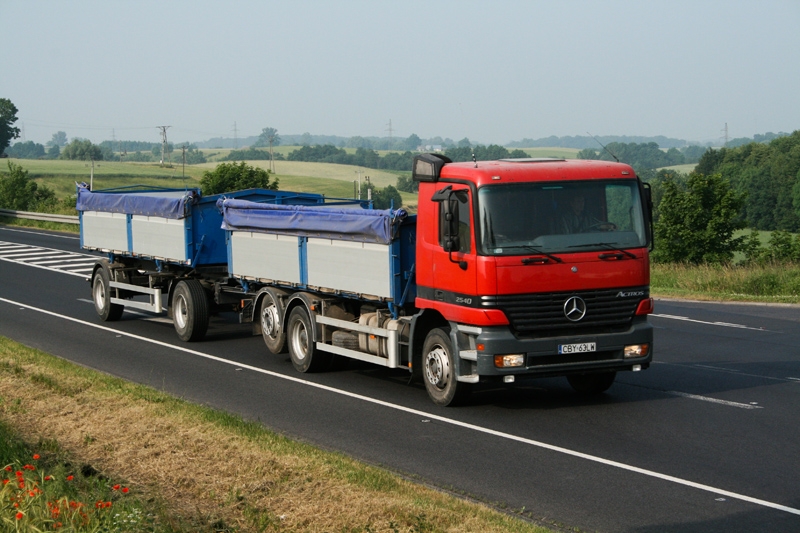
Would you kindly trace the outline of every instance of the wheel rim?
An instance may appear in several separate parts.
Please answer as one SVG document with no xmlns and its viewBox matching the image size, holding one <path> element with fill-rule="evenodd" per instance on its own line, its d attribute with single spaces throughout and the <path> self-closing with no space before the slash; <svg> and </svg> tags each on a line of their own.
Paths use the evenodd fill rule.
<svg viewBox="0 0 800 533">
<path fill-rule="evenodd" d="M 177 325 L 181 329 L 185 329 L 188 322 L 188 312 L 186 303 L 185 299 L 183 295 L 178 295 L 175 302 L 174 319 Z"/>
<path fill-rule="evenodd" d="M 450 366 L 449 359 L 446 352 L 442 346 L 436 345 L 426 354 L 425 371 L 428 382 L 433 386 L 441 390 L 446 387 L 450 377 Z"/>
<path fill-rule="evenodd" d="M 97 308 L 101 310 L 104 309 L 106 301 L 105 289 L 105 285 L 99 273 L 95 278 L 94 291 L 94 301 Z"/>
<path fill-rule="evenodd" d="M 279 331 L 279 327 L 277 307 L 273 302 L 263 308 L 261 316 L 261 324 L 263 333 L 273 339 L 277 337 Z"/>
<path fill-rule="evenodd" d="M 293 351 L 296 357 L 300 361 L 302 361 L 306 358 L 308 349 L 308 333 L 306 328 L 302 321 L 298 320 L 293 326 L 292 331 L 292 339 Z"/>
</svg>

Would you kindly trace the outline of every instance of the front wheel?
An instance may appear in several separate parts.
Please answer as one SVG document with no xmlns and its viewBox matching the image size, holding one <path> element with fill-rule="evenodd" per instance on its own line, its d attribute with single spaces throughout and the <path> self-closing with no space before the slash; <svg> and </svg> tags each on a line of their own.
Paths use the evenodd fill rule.
<svg viewBox="0 0 800 533">
<path fill-rule="evenodd" d="M 201 340 L 206 334 L 209 323 L 210 307 L 207 295 L 199 280 L 189 279 L 180 281 L 176 286 L 173 296 L 173 320 L 176 331 L 181 340 L 189 342 Z"/>
<path fill-rule="evenodd" d="M 441 406 L 458 405 L 466 400 L 471 390 L 471 384 L 458 381 L 455 355 L 449 335 L 449 331 L 437 328 L 430 331 L 426 337 L 423 347 L 423 379 L 429 396 L 436 404 Z"/>
<path fill-rule="evenodd" d="M 602 393 L 609 389 L 615 380 L 616 372 L 600 372 L 602 373 L 580 374 L 576 374 L 567 376 L 568 381 L 575 391 L 583 395 L 593 395 Z"/>
<path fill-rule="evenodd" d="M 103 321 L 116 321 L 120 319 L 124 310 L 124 306 L 111 303 L 111 290 L 110 286 L 111 270 L 104 261 L 95 272 L 92 282 L 92 295 L 95 308 L 98 314 Z"/>
</svg>

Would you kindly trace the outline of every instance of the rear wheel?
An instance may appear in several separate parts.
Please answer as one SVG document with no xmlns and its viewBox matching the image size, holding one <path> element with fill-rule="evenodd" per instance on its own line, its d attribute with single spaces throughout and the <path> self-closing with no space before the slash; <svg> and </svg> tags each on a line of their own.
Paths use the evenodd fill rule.
<svg viewBox="0 0 800 533">
<path fill-rule="evenodd" d="M 273 354 L 283 353 L 286 349 L 286 337 L 285 332 L 282 326 L 281 316 L 275 296 L 270 292 L 265 292 L 261 302 L 260 313 L 260 321 L 262 336 L 267 347 Z"/>
<path fill-rule="evenodd" d="M 124 306 L 111 303 L 111 290 L 110 286 L 111 272 L 107 264 L 104 261 L 95 272 L 92 282 L 92 296 L 96 311 L 103 321 L 116 321 L 120 319 L 124 310 Z"/>
<path fill-rule="evenodd" d="M 456 361 L 448 330 L 436 328 L 430 331 L 426 337 L 423 348 L 423 379 L 428 393 L 433 402 L 440 406 L 457 405 L 466 400 L 471 390 L 471 384 L 457 381 L 457 374 Z"/>
<path fill-rule="evenodd" d="M 205 335 L 208 329 L 210 310 L 208 298 L 199 280 L 181 280 L 177 285 L 173 295 L 173 318 L 174 326 L 180 339 L 188 342 L 201 340 Z"/>
<path fill-rule="evenodd" d="M 294 368 L 301 373 L 316 372 L 327 369 L 333 360 L 330 354 L 316 350 L 311 319 L 305 307 L 301 305 L 292 310 L 289 316 L 287 330 L 289 354 Z"/>
<path fill-rule="evenodd" d="M 593 395 L 602 393 L 609 389 L 615 380 L 616 372 L 600 372 L 602 373 L 580 374 L 571 375 L 567 376 L 568 381 L 575 391 L 583 395 Z"/>
</svg>

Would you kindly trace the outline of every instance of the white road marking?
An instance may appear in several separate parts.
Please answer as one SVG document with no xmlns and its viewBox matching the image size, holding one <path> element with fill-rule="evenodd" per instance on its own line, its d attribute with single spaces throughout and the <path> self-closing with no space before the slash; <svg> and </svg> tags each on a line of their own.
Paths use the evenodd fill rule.
<svg viewBox="0 0 800 533">
<path fill-rule="evenodd" d="M 688 480 L 569 449 L 468 423 L 350 392 L 325 385 L 306 381 L 300 378 L 281 374 L 256 367 L 225 359 L 198 351 L 166 343 L 64 315 L 0 297 L 0 301 L 13 305 L 79 324 L 144 342 L 179 351 L 221 363 L 248 370 L 275 378 L 293 382 L 300 385 L 314 388 L 413 415 L 422 419 L 435 420 L 445 424 L 540 448 L 669 482 L 726 497 L 800 516 L 800 509 L 795 508 L 756 498 Z"/>
<path fill-rule="evenodd" d="M 0 226 L 0 231 L 6 231 L 47 236 L 50 237 L 69 239 L 75 240 L 79 240 L 80 237 L 77 235 L 62 235 L 51 233 L 40 232 L 34 231 L 30 231 L 19 229 L 13 229 L 9 227 L 5 226 Z"/>
<path fill-rule="evenodd" d="M 78 254 L 61 250 L 8 243 L 0 241 L 0 260 L 66 274 L 86 278 L 87 275 L 82 267 L 94 263 L 99 257 L 86 254 Z M 62 254 L 60 259 L 51 259 L 42 255 L 46 253 L 51 255 Z M 11 253 L 6 253 L 12 248 L 20 247 L 24 249 L 26 253 L 17 253 L 23 250 L 15 250 Z M 70 265 L 65 263 L 77 263 L 78 261 L 83 263 Z M 45 266 L 53 263 L 60 263 L 52 266 Z M 32 255 L 38 255 L 38 257 L 27 257 Z M 63 264 L 63 268 L 59 268 L 59 264 Z"/>
<path fill-rule="evenodd" d="M 680 316 L 660 314 L 651 314 L 650 316 L 684 321 L 697 323 L 711 325 L 726 327 L 759 331 L 769 331 L 763 328 L 757 328 L 744 325 L 722 322 L 712 322 L 693 319 L 684 316 Z"/>
<path fill-rule="evenodd" d="M 676 391 L 667 391 L 668 394 L 674 395 L 691 399 L 699 400 L 728 406 L 746 409 L 762 409 L 763 407 L 753 404 L 746 404 L 724 400 Z"/>
</svg>

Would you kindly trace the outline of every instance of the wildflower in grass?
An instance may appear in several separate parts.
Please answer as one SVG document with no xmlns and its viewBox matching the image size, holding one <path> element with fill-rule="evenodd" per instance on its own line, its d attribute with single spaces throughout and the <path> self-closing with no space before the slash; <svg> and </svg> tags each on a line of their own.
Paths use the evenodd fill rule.
<svg viewBox="0 0 800 533">
<path fill-rule="evenodd" d="M 66 481 L 73 481 L 74 477 L 73 475 L 70 475 L 66 477 Z"/>
<path fill-rule="evenodd" d="M 17 514 L 15 516 L 17 520 L 21 520 L 24 516 L 24 513 L 20 512 L 17 512 Z"/>
<path fill-rule="evenodd" d="M 40 455 L 38 454 L 33 454 L 33 456 L 32 456 L 34 460 L 38 460 L 40 459 Z"/>
</svg>

